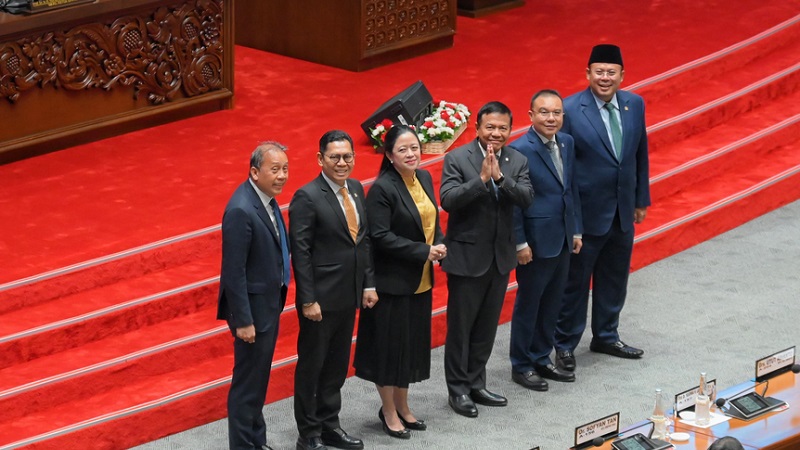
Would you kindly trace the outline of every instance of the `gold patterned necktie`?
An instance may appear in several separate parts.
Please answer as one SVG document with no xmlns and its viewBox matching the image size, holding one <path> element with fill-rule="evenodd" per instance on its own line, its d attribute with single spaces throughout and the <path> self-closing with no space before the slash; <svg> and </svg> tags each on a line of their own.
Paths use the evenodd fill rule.
<svg viewBox="0 0 800 450">
<path fill-rule="evenodd" d="M 349 196 L 348 191 L 346 187 L 341 187 L 340 192 L 343 198 L 343 203 L 345 214 L 346 219 L 349 231 L 352 237 L 353 241 L 357 241 L 358 229 L 358 223 L 356 214 L 354 206 Z"/>
</svg>

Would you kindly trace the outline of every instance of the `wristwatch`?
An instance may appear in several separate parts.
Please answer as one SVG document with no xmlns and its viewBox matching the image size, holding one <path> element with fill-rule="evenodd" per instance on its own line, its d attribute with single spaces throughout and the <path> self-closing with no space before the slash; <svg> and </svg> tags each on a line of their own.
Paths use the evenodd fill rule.
<svg viewBox="0 0 800 450">
<path fill-rule="evenodd" d="M 312 306 L 315 302 L 311 302 L 307 303 L 303 303 L 302 306 L 303 307 L 305 308 L 308 307 Z"/>
<path fill-rule="evenodd" d="M 500 176 L 497 180 L 494 181 L 496 185 L 500 185 L 504 182 L 505 178 L 503 173 L 501 171 Z"/>
</svg>

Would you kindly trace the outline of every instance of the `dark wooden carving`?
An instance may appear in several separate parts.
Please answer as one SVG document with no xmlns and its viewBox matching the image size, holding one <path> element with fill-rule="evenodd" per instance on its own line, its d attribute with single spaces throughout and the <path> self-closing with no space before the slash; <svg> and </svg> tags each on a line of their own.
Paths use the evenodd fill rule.
<svg viewBox="0 0 800 450">
<path fill-rule="evenodd" d="M 12 102 L 20 101 L 25 91 L 38 87 L 52 86 L 73 91 L 101 88 L 107 90 L 120 86 L 132 87 L 134 99 L 144 96 L 152 104 L 160 104 L 174 99 L 180 91 L 186 98 L 223 88 L 223 45 L 221 41 L 223 22 L 222 0 L 198 0 L 174 7 L 160 7 L 149 16 L 123 16 L 110 23 L 92 23 L 80 25 L 65 31 L 55 30 L 9 42 L 0 43 L 0 95 Z"/>
<path fill-rule="evenodd" d="M 363 52 L 368 53 L 402 43 L 412 39 L 429 37 L 438 35 L 442 30 L 450 30 L 451 18 L 449 14 L 450 8 L 447 0 L 369 0 L 364 3 L 365 35 Z"/>
<path fill-rule="evenodd" d="M 236 43 L 242 45 L 314 62 L 356 71 L 367 70 L 371 68 L 451 47 L 456 26 L 456 0 L 236 0 Z"/>
</svg>

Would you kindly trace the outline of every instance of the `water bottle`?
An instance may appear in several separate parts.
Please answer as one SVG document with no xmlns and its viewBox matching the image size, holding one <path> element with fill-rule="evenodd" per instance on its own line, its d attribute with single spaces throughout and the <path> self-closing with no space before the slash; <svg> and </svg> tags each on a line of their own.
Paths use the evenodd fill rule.
<svg viewBox="0 0 800 450">
<path fill-rule="evenodd" d="M 653 413 L 650 419 L 654 425 L 652 437 L 658 439 L 667 439 L 667 419 L 665 415 L 664 402 L 662 391 L 661 389 L 656 389 L 655 402 Z"/>
<path fill-rule="evenodd" d="M 710 406 L 711 402 L 706 381 L 706 373 L 704 372 L 700 374 L 700 381 L 699 388 L 695 403 L 695 423 L 699 426 L 707 426 L 710 422 Z"/>
</svg>

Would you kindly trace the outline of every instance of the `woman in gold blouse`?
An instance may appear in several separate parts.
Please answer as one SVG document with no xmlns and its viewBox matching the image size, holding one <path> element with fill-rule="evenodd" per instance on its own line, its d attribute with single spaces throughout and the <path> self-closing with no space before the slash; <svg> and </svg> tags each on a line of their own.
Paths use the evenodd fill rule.
<svg viewBox="0 0 800 450">
<path fill-rule="evenodd" d="M 415 130 L 403 125 L 396 125 L 387 132 L 385 139 L 385 152 L 379 175 L 367 194 L 366 209 L 374 258 L 375 283 L 380 301 L 371 309 L 362 309 L 360 313 L 354 365 L 358 377 L 375 383 L 383 405 L 378 413 L 385 433 L 393 437 L 404 439 L 410 438 L 410 430 L 426 430 L 425 422 L 415 417 L 408 405 L 408 384 L 428 379 L 430 375 L 432 293 L 433 279 L 432 263 L 446 257 L 431 174 L 420 168 L 421 146 Z"/>
</svg>

